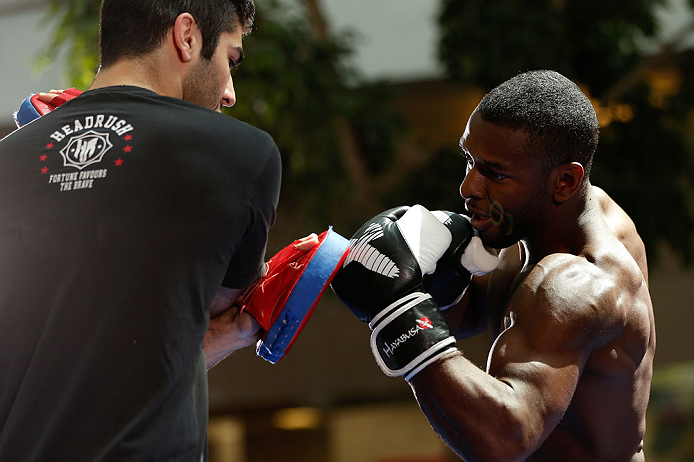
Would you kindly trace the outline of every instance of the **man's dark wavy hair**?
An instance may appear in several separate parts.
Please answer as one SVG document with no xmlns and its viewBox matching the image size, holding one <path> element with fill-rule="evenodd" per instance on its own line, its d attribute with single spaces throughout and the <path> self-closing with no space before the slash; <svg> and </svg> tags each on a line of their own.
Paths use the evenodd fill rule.
<svg viewBox="0 0 694 462">
<path fill-rule="evenodd" d="M 574 82 L 554 71 L 540 70 L 522 73 L 499 85 L 484 96 L 477 109 L 483 120 L 506 128 L 522 130 L 530 135 L 527 148 L 541 154 L 545 173 L 549 173 L 558 166 L 572 162 L 580 162 L 584 168 L 586 180 L 588 178 L 599 139 L 599 125 L 595 111 L 589 99 Z"/>
<path fill-rule="evenodd" d="M 145 55 L 159 47 L 178 16 L 186 11 L 194 17 L 202 35 L 202 56 L 207 59 L 211 58 L 218 44 L 221 32 L 233 32 L 239 24 L 244 35 L 250 33 L 255 15 L 255 5 L 253 0 L 103 0 L 101 7 L 100 24 L 100 40 L 101 66 L 106 67 L 123 58 L 131 58 Z"/>
</svg>

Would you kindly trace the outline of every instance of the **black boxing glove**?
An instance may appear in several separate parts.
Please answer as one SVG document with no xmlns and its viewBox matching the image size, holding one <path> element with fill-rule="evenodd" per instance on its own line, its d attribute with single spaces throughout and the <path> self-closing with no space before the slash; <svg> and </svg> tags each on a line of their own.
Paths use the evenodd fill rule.
<svg viewBox="0 0 694 462">
<path fill-rule="evenodd" d="M 348 254 L 342 267 L 332 282 L 332 287 L 336 294 L 362 322 L 368 322 L 372 330 L 371 339 L 372 351 L 379 366 L 388 376 L 404 376 L 408 381 L 417 373 L 440 357 L 456 349 L 455 341 L 436 303 L 429 294 L 424 291 L 424 277 L 434 273 L 438 261 L 451 244 L 451 234 L 441 222 L 421 205 L 410 207 L 400 207 L 383 212 L 365 223 L 352 237 Z"/>
<path fill-rule="evenodd" d="M 460 214 L 452 212 L 438 210 L 431 213 L 445 225 L 451 234 L 452 240 L 450 245 L 437 264 L 431 283 L 431 287 L 429 291 L 441 310 L 444 310 L 458 303 L 463 296 L 471 280 L 472 275 L 481 276 L 490 272 L 498 266 L 499 261 L 498 257 L 488 252 L 484 247 L 481 240 L 476 234 L 468 218 Z"/>
</svg>

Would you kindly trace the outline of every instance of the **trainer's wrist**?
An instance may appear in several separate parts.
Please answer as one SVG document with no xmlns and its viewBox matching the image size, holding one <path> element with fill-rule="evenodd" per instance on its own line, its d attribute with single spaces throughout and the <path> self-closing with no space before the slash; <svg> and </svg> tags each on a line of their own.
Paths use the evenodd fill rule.
<svg viewBox="0 0 694 462">
<path fill-rule="evenodd" d="M 457 349 L 455 339 L 451 334 L 447 324 L 431 295 L 421 292 L 414 292 L 401 298 L 380 312 L 369 324 L 372 330 L 371 346 L 376 362 L 387 376 L 403 376 L 407 381 L 427 366 L 441 357 Z"/>
</svg>

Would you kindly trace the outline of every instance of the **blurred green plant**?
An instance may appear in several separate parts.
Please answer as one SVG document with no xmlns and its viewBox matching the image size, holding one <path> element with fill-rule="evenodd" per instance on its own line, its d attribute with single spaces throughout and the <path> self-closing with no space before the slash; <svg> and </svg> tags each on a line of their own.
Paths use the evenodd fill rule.
<svg viewBox="0 0 694 462">
<path fill-rule="evenodd" d="M 691 51 L 679 47 L 694 29 L 694 21 L 653 54 L 642 51 L 642 41 L 658 33 L 655 8 L 666 4 L 666 0 L 528 0 L 441 0 L 439 54 L 452 81 L 489 89 L 521 71 L 551 67 L 579 83 L 594 100 L 604 126 L 593 170 L 593 183 L 604 188 L 632 216 L 643 238 L 652 263 L 657 260 L 659 243 L 669 244 L 685 263 L 691 263 L 694 222 L 690 199 L 694 190 L 693 140 L 685 135 L 691 128 L 694 97 L 694 59 Z M 234 75 L 238 103 L 226 113 L 270 132 L 283 155 L 284 175 L 280 213 L 303 229 L 318 229 L 328 222 L 343 230 L 355 229 L 366 217 L 391 205 L 419 202 L 432 208 L 460 209 L 461 201 L 455 192 L 464 172 L 460 157 L 445 149 L 429 153 L 407 141 L 408 126 L 391 103 L 397 96 L 397 86 L 387 82 L 365 82 L 350 63 L 356 35 L 343 31 L 330 31 L 321 14 L 319 0 L 296 0 L 291 9 L 278 0 L 257 0 L 258 11 L 253 33 L 243 41 L 248 58 Z M 98 67 L 98 0 L 52 0 L 47 20 L 56 24 L 54 35 L 41 60 L 45 62 L 67 51 L 68 78 L 77 88 L 86 89 Z"/>
<path fill-rule="evenodd" d="M 533 69 L 554 69 L 575 81 L 590 95 L 598 111 L 602 123 L 601 139 L 593 166 L 592 182 L 607 191 L 633 218 L 645 243 L 651 263 L 658 258 L 658 243 L 665 242 L 673 248 L 683 263 L 691 263 L 694 226 L 691 199 L 694 193 L 694 139 L 687 137 L 687 125 L 691 131 L 694 102 L 694 61 L 691 50 L 682 49 L 682 44 L 694 33 L 694 0 L 689 0 L 690 21 L 656 52 L 648 54 L 643 50 L 643 42 L 657 34 L 656 8 L 669 5 L 665 0 L 531 0 L 521 2 L 507 0 L 443 0 L 438 19 L 441 30 L 439 55 L 453 81 L 477 84 L 486 91 L 520 72 Z"/>
<path fill-rule="evenodd" d="M 97 0 L 52 0 L 43 21 L 45 25 L 51 24 L 54 29 L 50 40 L 48 44 L 38 57 L 37 64 L 40 68 L 63 56 L 69 56 L 71 59 L 64 59 L 60 62 L 65 66 L 66 77 L 72 86 L 84 90 L 89 87 L 99 66 L 99 24 L 98 19 L 101 1 Z"/>
<path fill-rule="evenodd" d="M 318 226 L 325 226 L 325 220 L 352 228 L 363 221 L 365 209 L 381 210 L 380 194 L 372 189 L 374 175 L 379 175 L 393 162 L 397 154 L 397 135 L 405 129 L 404 119 L 391 107 L 394 89 L 385 82 L 364 82 L 349 62 L 353 49 L 354 35 L 348 32 L 334 35 L 327 31 L 317 2 L 305 2 L 304 14 L 288 14 L 279 1 L 259 1 L 253 33 L 243 41 L 248 58 L 233 76 L 238 99 L 235 107 L 225 109 L 226 113 L 268 131 L 273 136 L 283 156 L 285 174 L 281 201 L 283 213 L 316 221 Z"/>
</svg>

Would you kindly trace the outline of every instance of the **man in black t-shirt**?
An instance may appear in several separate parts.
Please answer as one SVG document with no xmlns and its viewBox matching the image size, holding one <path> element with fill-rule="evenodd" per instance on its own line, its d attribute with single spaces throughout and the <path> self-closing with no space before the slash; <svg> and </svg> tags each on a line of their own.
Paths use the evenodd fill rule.
<svg viewBox="0 0 694 462">
<path fill-rule="evenodd" d="M 260 276 L 269 228 L 274 221 L 280 186 L 280 157 L 274 142 L 265 132 L 218 113 L 222 105 L 234 105 L 235 95 L 229 71 L 243 59 L 242 38 L 250 29 L 255 11 L 252 0 L 165 1 L 161 0 L 104 0 L 101 15 L 101 68 L 88 92 L 0 141 L 0 429 L 0 461 L 44 461 L 143 460 L 198 461 L 206 459 L 207 369 L 234 350 L 254 343 L 258 336 L 258 324 L 232 306 L 238 294 Z"/>
</svg>

